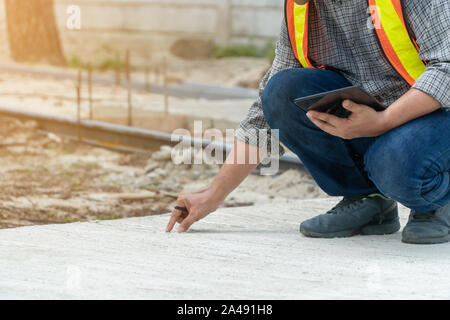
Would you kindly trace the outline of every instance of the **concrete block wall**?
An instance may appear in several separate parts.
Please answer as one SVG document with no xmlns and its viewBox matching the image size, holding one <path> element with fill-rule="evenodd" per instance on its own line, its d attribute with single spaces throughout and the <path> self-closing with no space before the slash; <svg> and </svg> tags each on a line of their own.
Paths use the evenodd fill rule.
<svg viewBox="0 0 450 320">
<path fill-rule="evenodd" d="M 64 50 L 67 56 L 76 56 L 83 60 L 101 60 L 110 57 L 112 52 L 116 51 L 123 52 L 128 48 L 132 51 L 134 64 L 144 63 L 149 52 L 155 57 L 164 55 L 177 39 L 209 39 L 218 44 L 227 45 L 249 43 L 257 45 L 263 45 L 275 40 L 278 34 L 283 13 L 284 1 L 280 0 L 55 0 L 55 13 L 60 32 Z M 72 5 L 80 6 L 81 14 L 81 30 L 68 30 L 67 25 L 68 16 L 67 8 Z"/>
</svg>

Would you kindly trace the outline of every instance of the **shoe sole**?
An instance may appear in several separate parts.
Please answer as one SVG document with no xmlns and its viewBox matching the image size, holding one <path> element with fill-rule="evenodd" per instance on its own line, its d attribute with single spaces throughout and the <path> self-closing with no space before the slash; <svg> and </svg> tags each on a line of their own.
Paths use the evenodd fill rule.
<svg viewBox="0 0 450 320">
<path fill-rule="evenodd" d="M 367 225 L 362 228 L 360 233 L 363 235 L 383 235 L 392 234 L 398 232 L 401 228 L 399 217 L 394 220 L 386 223 L 381 224 L 375 224 Z"/>
<path fill-rule="evenodd" d="M 415 239 L 409 239 L 405 237 L 402 238 L 402 242 L 408 244 L 428 245 L 441 244 L 448 243 L 450 240 L 449 235 L 442 237 L 431 238 Z"/>
<path fill-rule="evenodd" d="M 330 233 L 319 233 L 313 232 L 306 230 L 301 226 L 299 231 L 305 236 L 313 238 L 346 238 L 355 236 L 360 234 L 361 235 L 369 236 L 370 235 L 386 235 L 395 233 L 399 231 L 401 227 L 399 219 L 397 219 L 391 222 L 378 225 L 366 225 L 361 228 Z"/>
<path fill-rule="evenodd" d="M 359 234 L 367 236 L 372 235 L 384 235 L 393 234 L 399 231 L 401 227 L 400 222 L 398 217 L 394 218 L 396 219 L 390 221 L 386 221 L 381 224 L 376 224 L 372 223 L 368 224 L 356 229 L 342 231 L 330 233 L 319 233 L 306 230 L 301 224 L 300 229 L 300 233 L 308 237 L 315 238 L 324 238 L 328 239 L 335 238 L 347 238 L 352 237 Z M 398 216 L 398 207 L 396 204 L 395 207 L 387 209 L 382 215 L 388 215 L 396 211 Z"/>
</svg>

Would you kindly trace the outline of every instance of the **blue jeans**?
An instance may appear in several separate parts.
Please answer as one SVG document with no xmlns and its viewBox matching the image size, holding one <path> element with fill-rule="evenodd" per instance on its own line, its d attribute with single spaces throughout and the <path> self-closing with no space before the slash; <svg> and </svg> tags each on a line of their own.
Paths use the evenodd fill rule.
<svg viewBox="0 0 450 320">
<path fill-rule="evenodd" d="M 411 209 L 419 211 L 429 211 L 439 209 L 450 202 L 450 113 L 442 109 L 394 129 L 380 137 L 345 140 L 331 135 L 321 130 L 308 119 L 305 112 L 293 103 L 294 99 L 353 85 L 339 74 L 327 70 L 307 69 L 286 69 L 273 76 L 267 85 L 262 96 L 262 106 L 266 120 L 272 129 L 279 129 L 280 141 L 300 158 L 320 187 L 331 196 L 347 196 L 362 195 L 379 192 Z"/>
</svg>

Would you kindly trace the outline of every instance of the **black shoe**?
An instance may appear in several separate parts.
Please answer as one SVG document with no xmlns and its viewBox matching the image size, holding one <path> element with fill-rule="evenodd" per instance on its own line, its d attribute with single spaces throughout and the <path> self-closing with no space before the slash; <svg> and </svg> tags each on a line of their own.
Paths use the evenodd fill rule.
<svg viewBox="0 0 450 320">
<path fill-rule="evenodd" d="M 443 208 L 433 211 L 425 212 L 411 211 L 408 224 L 406 226 L 403 231 L 403 242 L 413 244 L 437 244 L 449 242 L 450 218 L 450 203 Z"/>
<path fill-rule="evenodd" d="M 395 233 L 400 230 L 400 224 L 398 214 L 398 208 L 396 202 L 387 198 L 378 193 L 365 196 L 346 197 L 335 207 L 326 213 L 306 221 L 300 225 L 300 232 L 306 236 L 318 238 L 331 238 L 350 237 L 357 234 L 370 235 L 382 235 Z"/>
</svg>

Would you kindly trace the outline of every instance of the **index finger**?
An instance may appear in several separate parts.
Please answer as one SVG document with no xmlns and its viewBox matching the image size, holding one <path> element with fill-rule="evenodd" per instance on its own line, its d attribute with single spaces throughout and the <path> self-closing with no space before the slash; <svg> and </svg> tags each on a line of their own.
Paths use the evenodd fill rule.
<svg viewBox="0 0 450 320">
<path fill-rule="evenodd" d="M 166 232 L 171 232 L 174 226 L 178 219 L 181 215 L 182 214 L 180 210 L 174 209 L 171 217 L 166 229 Z"/>
<path fill-rule="evenodd" d="M 171 232 L 174 226 L 180 217 L 182 217 L 186 212 L 183 211 L 176 208 L 173 211 L 171 218 L 167 226 L 166 231 L 167 232 Z M 184 196 L 180 196 L 176 202 L 178 207 L 179 206 L 181 208 L 187 208 L 187 204 L 185 200 Z"/>
<path fill-rule="evenodd" d="M 319 112 L 311 111 L 308 114 L 311 120 L 311 117 L 322 121 L 334 127 L 338 127 L 343 124 L 344 120 L 343 119 L 338 117 L 331 114 Z"/>
<path fill-rule="evenodd" d="M 328 123 L 324 121 L 314 118 L 310 118 L 311 122 L 312 122 L 319 128 L 325 132 L 335 136 L 337 135 L 336 128 Z"/>
</svg>

